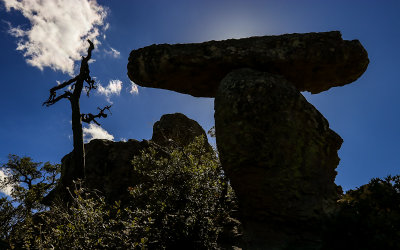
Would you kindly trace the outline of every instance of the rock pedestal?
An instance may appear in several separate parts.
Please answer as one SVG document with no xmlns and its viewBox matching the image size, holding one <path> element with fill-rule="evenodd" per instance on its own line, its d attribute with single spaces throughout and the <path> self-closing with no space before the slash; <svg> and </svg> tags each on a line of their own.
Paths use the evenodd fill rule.
<svg viewBox="0 0 400 250">
<path fill-rule="evenodd" d="M 279 249 L 307 241 L 318 244 L 318 221 L 333 208 L 337 197 L 336 186 L 334 182 L 336 174 L 335 169 L 339 162 L 337 151 L 341 147 L 342 139 L 330 129 L 327 121 L 299 92 L 293 85 L 282 76 L 245 69 L 230 72 L 221 82 L 215 100 L 215 116 L 216 138 L 221 162 L 240 201 L 242 220 L 250 249 Z"/>
<path fill-rule="evenodd" d="M 343 140 L 330 129 L 327 121 L 299 92 L 306 91 L 317 93 L 353 82 L 363 74 L 369 63 L 368 54 L 358 40 L 346 41 L 341 38 L 340 31 L 329 32 L 257 37 L 206 42 L 197 44 L 155 45 L 132 51 L 129 58 L 128 75 L 132 81 L 142 86 L 166 89 L 201 97 L 215 97 L 215 121 L 217 145 L 222 165 L 239 199 L 243 223 L 249 249 L 318 249 L 320 239 L 319 234 L 319 222 L 334 209 L 337 196 L 335 181 L 336 173 L 335 169 L 339 162 L 337 152 Z"/>
</svg>

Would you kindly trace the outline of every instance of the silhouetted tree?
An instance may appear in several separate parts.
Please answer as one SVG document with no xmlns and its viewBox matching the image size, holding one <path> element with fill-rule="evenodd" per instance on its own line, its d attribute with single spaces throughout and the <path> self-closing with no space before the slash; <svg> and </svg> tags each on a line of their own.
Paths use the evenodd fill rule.
<svg viewBox="0 0 400 250">
<path fill-rule="evenodd" d="M 105 110 L 109 110 L 111 106 L 107 106 L 101 109 L 99 108 L 99 113 L 95 115 L 91 114 L 81 114 L 80 109 L 80 99 L 81 93 L 84 87 L 88 97 L 91 90 L 96 88 L 95 82 L 91 77 L 88 63 L 91 57 L 94 46 L 92 42 L 88 40 L 89 45 L 87 56 L 82 58 L 79 75 L 50 89 L 50 95 L 47 101 L 44 102 L 43 105 L 50 106 L 63 99 L 67 99 L 70 101 L 72 110 L 72 119 L 73 141 L 73 164 L 77 167 L 75 167 L 79 172 L 73 174 L 78 178 L 84 178 L 85 174 L 85 157 L 82 127 L 82 122 L 88 123 L 93 122 L 99 125 L 99 123 L 94 119 L 107 117 Z M 57 95 L 57 91 L 66 88 L 67 88 L 62 95 Z M 86 81 L 87 85 L 84 86 Z"/>
<path fill-rule="evenodd" d="M 26 232 L 21 226 L 28 220 L 32 218 L 35 213 L 41 212 L 46 210 L 45 206 L 40 203 L 45 195 L 56 186 L 61 166 L 58 164 L 54 164 L 37 162 L 33 162 L 30 157 L 20 157 L 16 155 L 9 155 L 9 159 L 7 163 L 1 165 L 0 169 L 5 173 L 7 177 L 0 181 L 0 190 L 11 186 L 11 192 L 9 197 L 0 198 L 0 239 L 5 240 L 20 234 L 25 234 Z M 0 249 L 3 249 L 1 245 L 0 243 Z"/>
</svg>

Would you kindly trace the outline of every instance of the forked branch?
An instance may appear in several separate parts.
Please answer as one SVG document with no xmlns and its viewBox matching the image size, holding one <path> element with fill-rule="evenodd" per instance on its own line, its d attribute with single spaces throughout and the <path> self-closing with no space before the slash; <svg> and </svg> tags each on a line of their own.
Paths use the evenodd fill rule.
<svg viewBox="0 0 400 250">
<path fill-rule="evenodd" d="M 89 97 L 89 91 L 96 88 L 95 82 L 90 76 L 90 72 L 88 63 L 91 58 L 92 52 L 94 45 L 89 39 L 88 42 L 90 45 L 88 49 L 88 53 L 86 57 L 82 57 L 81 65 L 79 74 L 73 78 L 58 85 L 50 89 L 50 95 L 47 101 L 44 102 L 43 105 L 50 106 L 54 104 L 60 100 L 65 98 L 70 100 L 74 97 L 79 99 L 80 93 L 79 89 L 79 93 L 75 91 L 75 85 L 79 83 L 82 87 L 84 80 L 89 85 L 85 87 L 86 92 Z M 57 96 L 57 91 L 66 87 L 70 86 L 69 90 L 64 92 L 64 94 Z"/>
<path fill-rule="evenodd" d="M 81 114 L 82 123 L 83 122 L 88 123 L 93 122 L 99 126 L 101 125 L 94 119 L 99 118 L 105 118 L 107 117 L 107 113 L 106 115 L 105 110 L 107 110 L 111 113 L 110 111 L 111 105 L 110 105 L 100 109 L 102 108 L 98 108 L 99 112 L 98 114 L 94 115 L 90 113 L 88 114 Z"/>
</svg>

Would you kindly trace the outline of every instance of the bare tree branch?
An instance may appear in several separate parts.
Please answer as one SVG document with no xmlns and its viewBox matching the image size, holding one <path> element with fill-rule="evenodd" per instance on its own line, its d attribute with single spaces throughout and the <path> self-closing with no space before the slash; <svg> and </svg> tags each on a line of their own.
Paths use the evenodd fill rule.
<svg viewBox="0 0 400 250">
<path fill-rule="evenodd" d="M 90 122 L 93 122 L 99 126 L 101 125 L 94 119 L 99 118 L 106 118 L 107 116 L 108 115 L 103 112 L 106 110 L 107 110 L 111 113 L 110 111 L 111 105 L 110 105 L 100 109 L 99 107 L 98 109 L 100 112 L 96 115 L 90 114 L 92 113 L 86 114 L 81 114 L 82 122 L 84 122 L 90 124 Z"/>
<path fill-rule="evenodd" d="M 70 100 L 71 96 L 72 98 L 72 93 L 68 91 L 65 91 L 64 94 L 60 95 L 61 96 L 56 97 L 56 93 L 55 92 L 51 93 L 51 94 L 48 100 L 42 104 L 48 107 L 54 104 L 60 100 L 65 98 Z"/>
<path fill-rule="evenodd" d="M 56 92 L 56 91 L 65 87 L 71 84 L 72 83 L 73 83 L 77 80 L 78 76 L 75 77 L 69 80 L 64 82 L 64 83 L 58 85 L 50 89 L 50 93 Z"/>
<path fill-rule="evenodd" d="M 54 104 L 60 100 L 64 98 L 70 99 L 72 96 L 72 92 L 76 95 L 74 89 L 76 83 L 79 82 L 83 83 L 85 80 L 88 84 L 88 86 L 84 86 L 88 97 L 91 89 L 96 89 L 95 81 L 89 76 L 90 72 L 88 62 L 91 59 L 92 51 L 94 48 L 93 44 L 89 39 L 88 42 L 90 45 L 88 49 L 88 54 L 86 57 L 82 57 L 82 60 L 79 74 L 73 78 L 58 85 L 50 89 L 50 95 L 47 101 L 44 102 L 43 105 L 50 106 Z M 65 91 L 65 93 L 57 97 L 57 90 L 63 89 L 68 86 L 71 86 L 71 91 Z"/>
<path fill-rule="evenodd" d="M 98 87 L 95 85 L 95 81 L 92 79 L 91 78 L 89 75 L 88 78 L 85 80 L 88 84 L 88 86 L 85 86 L 85 90 L 88 97 L 89 97 L 90 92 L 92 89 L 96 89 Z"/>
</svg>

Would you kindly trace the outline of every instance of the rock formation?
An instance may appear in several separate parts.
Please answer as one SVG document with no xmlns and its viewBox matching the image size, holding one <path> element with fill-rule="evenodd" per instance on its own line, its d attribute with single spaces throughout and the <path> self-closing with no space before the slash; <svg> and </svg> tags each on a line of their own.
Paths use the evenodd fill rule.
<svg viewBox="0 0 400 250">
<path fill-rule="evenodd" d="M 156 143 L 161 146 L 168 147 L 185 146 L 191 143 L 195 137 L 200 136 L 204 136 L 205 140 L 207 138 L 206 134 L 202 127 L 195 121 L 186 117 L 186 116 L 180 113 L 173 114 L 167 114 L 162 116 L 160 120 L 156 122 L 153 126 L 153 133 L 151 141 Z"/>
<path fill-rule="evenodd" d="M 283 76 L 291 82 L 301 91 L 308 91 L 312 93 L 318 93 L 332 87 L 345 85 L 354 81 L 366 70 L 369 60 L 366 52 L 358 40 L 344 41 L 339 31 L 319 33 L 292 34 L 277 36 L 252 37 L 244 39 L 232 39 L 224 41 L 212 41 L 198 44 L 154 45 L 132 51 L 129 58 L 128 71 L 129 78 L 140 86 L 167 89 L 199 97 L 215 97 L 218 86 L 227 73 L 233 70 L 241 68 L 250 68 Z"/>
<path fill-rule="evenodd" d="M 339 162 L 337 151 L 341 147 L 342 139 L 330 129 L 327 120 L 301 95 L 300 90 L 316 93 L 353 82 L 365 72 L 369 62 L 367 53 L 358 41 L 343 41 L 339 32 L 293 34 L 278 36 L 255 37 L 237 40 L 215 41 L 197 44 L 155 45 L 132 51 L 129 58 L 128 73 L 131 80 L 142 86 L 166 89 L 201 97 L 215 97 L 216 139 L 222 165 L 239 199 L 243 226 L 248 249 L 318 249 L 320 245 L 319 224 L 324 216 L 328 215 L 334 209 L 337 196 L 335 181 L 336 173 L 335 169 Z"/>
<path fill-rule="evenodd" d="M 287 246 L 291 243 L 316 240 L 317 221 L 332 209 L 337 198 L 337 189 L 334 183 L 336 173 L 335 169 L 339 162 L 337 151 L 342 143 L 342 139 L 330 129 L 327 120 L 310 104 L 306 100 L 293 85 L 282 76 L 248 69 L 241 69 L 229 73 L 220 84 L 215 101 L 215 122 L 218 148 L 222 165 L 236 193 L 241 206 L 243 227 L 247 228 L 247 235 L 250 249 L 269 245 L 273 249 Z"/>
<path fill-rule="evenodd" d="M 145 140 L 141 141 L 133 140 L 115 142 L 107 140 L 96 139 L 91 141 L 85 145 L 86 159 L 86 173 L 85 183 L 88 188 L 98 190 L 109 200 L 124 200 L 128 195 L 127 188 L 139 182 L 133 172 L 131 161 L 133 158 L 149 147 L 153 147 L 161 154 L 167 154 L 167 150 L 165 146 L 183 147 L 189 144 L 196 137 L 200 135 L 205 135 L 205 132 L 197 122 L 188 118 L 184 115 L 180 113 L 162 115 L 160 120 L 155 123 L 153 127 L 153 137 L 150 141 Z M 72 174 L 76 172 L 71 161 L 72 156 L 72 152 L 62 158 L 62 171 L 58 187 L 45 199 L 44 203 L 50 205 L 51 201 L 57 196 L 61 196 L 64 201 L 66 195 L 65 190 L 77 177 Z"/>
</svg>

